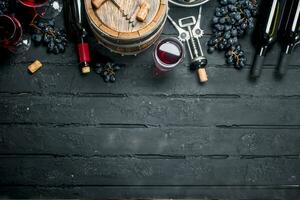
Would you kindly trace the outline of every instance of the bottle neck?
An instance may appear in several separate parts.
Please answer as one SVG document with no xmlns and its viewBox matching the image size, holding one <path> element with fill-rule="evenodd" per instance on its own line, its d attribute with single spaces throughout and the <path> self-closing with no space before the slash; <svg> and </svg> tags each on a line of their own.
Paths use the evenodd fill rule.
<svg viewBox="0 0 300 200">
<path fill-rule="evenodd" d="M 259 51 L 259 55 L 262 56 L 266 56 L 268 46 L 263 46 L 265 47 L 261 47 Z"/>
</svg>

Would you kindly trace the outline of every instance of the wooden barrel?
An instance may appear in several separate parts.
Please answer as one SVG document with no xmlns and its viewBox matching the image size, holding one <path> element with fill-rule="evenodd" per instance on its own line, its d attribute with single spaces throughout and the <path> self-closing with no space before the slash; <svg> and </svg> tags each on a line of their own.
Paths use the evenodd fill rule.
<svg viewBox="0 0 300 200">
<path fill-rule="evenodd" d="M 88 21 L 93 32 L 99 43 L 114 52 L 124 55 L 135 55 L 150 47 L 159 37 L 167 18 L 168 4 L 168 0 L 114 0 L 117 4 L 117 5 L 112 2 L 112 0 L 103 0 L 100 6 L 96 7 L 93 3 L 94 0 L 85 0 L 85 7 Z M 139 17 L 141 12 L 146 13 L 145 18 L 141 20 Z M 146 9 L 144 9 L 145 5 L 147 5 Z"/>
</svg>

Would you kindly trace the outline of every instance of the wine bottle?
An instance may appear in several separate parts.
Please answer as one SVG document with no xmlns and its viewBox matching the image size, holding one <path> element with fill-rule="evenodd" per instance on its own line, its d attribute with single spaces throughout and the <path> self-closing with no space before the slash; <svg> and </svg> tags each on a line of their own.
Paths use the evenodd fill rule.
<svg viewBox="0 0 300 200">
<path fill-rule="evenodd" d="M 258 18 L 258 25 L 257 30 L 259 34 L 257 38 L 258 39 L 257 44 L 257 51 L 252 68 L 251 73 L 251 77 L 256 78 L 257 78 L 261 75 L 262 67 L 264 63 L 264 59 L 267 53 L 267 52 L 271 46 L 276 41 L 277 37 L 279 24 L 282 12 L 281 5 L 280 6 L 281 2 L 280 0 L 265 0 L 261 2 L 260 9 L 260 15 Z"/>
<path fill-rule="evenodd" d="M 277 69 L 277 73 L 280 77 L 285 75 L 287 71 L 287 67 L 289 63 L 290 57 L 296 45 L 299 44 L 300 40 L 300 0 L 289 0 L 284 8 L 283 21 L 282 19 L 279 31 L 279 40 L 282 46 L 282 50 L 280 58 Z"/>
<path fill-rule="evenodd" d="M 87 35 L 85 30 L 84 29 L 81 35 L 80 35 L 78 40 L 77 47 L 79 58 L 79 65 L 81 69 L 82 74 L 86 74 L 91 72 L 90 64 L 89 64 L 91 60 L 90 55 L 89 45 L 86 37 Z"/>
<path fill-rule="evenodd" d="M 83 11 L 82 4 L 81 0 L 66 0 L 64 1 L 65 5 L 64 4 L 65 12 L 65 19 L 67 30 L 69 34 L 74 40 L 75 41 L 79 59 L 79 65 L 83 74 L 87 74 L 91 72 L 90 64 L 91 60 L 90 55 L 89 45 L 87 41 L 87 31 L 85 27 L 86 22 L 85 24 L 83 17 Z"/>
</svg>

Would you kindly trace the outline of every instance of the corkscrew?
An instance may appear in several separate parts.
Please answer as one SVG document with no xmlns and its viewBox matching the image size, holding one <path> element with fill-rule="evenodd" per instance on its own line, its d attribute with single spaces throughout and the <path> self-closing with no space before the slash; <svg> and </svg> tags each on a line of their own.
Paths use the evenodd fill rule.
<svg viewBox="0 0 300 200">
<path fill-rule="evenodd" d="M 183 18 L 179 19 L 179 26 L 182 28 L 187 28 L 189 35 L 189 40 L 187 40 L 187 42 L 191 59 L 192 60 L 190 66 L 191 70 L 196 70 L 198 74 L 199 80 L 202 84 L 208 81 L 207 73 L 205 68 L 207 64 L 207 59 L 204 55 L 200 41 L 200 38 L 204 37 L 203 36 L 204 32 L 201 28 L 201 23 L 202 7 L 200 7 L 197 21 L 194 16 L 190 16 Z"/>
</svg>

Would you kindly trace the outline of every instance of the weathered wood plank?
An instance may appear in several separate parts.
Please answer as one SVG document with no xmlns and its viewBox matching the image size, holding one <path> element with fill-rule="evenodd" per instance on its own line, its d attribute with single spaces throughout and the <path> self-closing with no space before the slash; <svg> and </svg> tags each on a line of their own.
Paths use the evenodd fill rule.
<svg viewBox="0 0 300 200">
<path fill-rule="evenodd" d="M 171 73 L 166 77 L 158 78 L 153 77 L 153 69 L 151 65 L 129 65 L 126 69 L 122 69 L 117 75 L 118 81 L 113 84 L 106 84 L 99 75 L 93 73 L 86 77 L 82 76 L 78 71 L 78 67 L 71 65 L 65 66 L 49 64 L 45 64 L 43 68 L 33 76 L 27 73 L 25 64 L 19 64 L 0 68 L 0 93 L 25 93 L 23 92 L 44 94 L 55 93 L 66 93 L 80 94 L 91 93 L 95 94 L 100 93 L 128 94 L 147 95 L 210 95 L 214 94 L 229 95 L 235 94 L 240 95 L 269 96 L 296 96 L 300 95 L 300 84 L 294 84 L 298 81 L 300 74 L 300 70 L 291 68 L 285 79 L 281 80 L 274 78 L 274 68 L 265 69 L 262 77 L 256 82 L 248 81 L 249 68 L 239 72 L 232 68 L 208 66 L 208 73 L 211 78 L 209 84 L 200 86 L 195 73 L 190 72 L 187 67 L 181 66 Z"/>
<path fill-rule="evenodd" d="M 17 96 L 4 95 L 0 100 L 0 123 L 27 123 L 86 124 L 132 124 L 172 126 L 204 126 L 227 125 L 287 125 L 299 125 L 300 119 L 299 110 L 300 106 L 300 102 L 298 98 L 283 99 L 275 98 L 192 98 L 170 97 L 172 98 L 124 96 L 117 97 L 113 96 L 102 97 L 92 96 L 82 97 L 78 96 L 46 97 L 21 95 Z"/>
<path fill-rule="evenodd" d="M 53 156 L 39 157 L 32 156 L 26 157 L 0 157 L 0 185 L 30 185 L 53 186 L 76 185 L 91 185 L 106 186 L 110 185 L 121 186 L 138 186 L 149 185 L 154 186 L 203 185 L 207 186 L 218 185 L 226 186 L 239 185 L 295 185 L 299 184 L 300 170 L 294 166 L 300 166 L 300 159 L 270 158 L 246 159 L 233 158 L 223 159 L 210 159 L 199 157 L 167 159 L 163 159 L 139 156 L 119 157 L 51 157 Z"/>
<path fill-rule="evenodd" d="M 250 129 L 243 128 L 239 129 L 217 128 L 193 128 L 189 127 L 181 128 L 114 128 L 89 127 L 87 126 L 81 127 L 51 127 L 29 126 L 24 125 L 18 126 L 0 126 L 0 154 L 11 155 L 17 154 L 20 155 L 75 155 L 90 156 L 113 155 L 139 155 L 178 156 L 196 156 L 203 155 L 212 156 L 217 155 L 240 156 L 275 156 L 300 155 L 300 138 L 299 129 Z"/>
<path fill-rule="evenodd" d="M 22 186 L 16 187 L 0 186 L 0 197 L 19 198 L 58 198 L 73 198 L 108 199 L 130 199 L 134 198 L 143 199 L 158 199 L 156 198 L 169 199 L 171 197 L 175 199 L 181 198 L 212 199 L 233 199 L 254 200 L 252 199 L 277 200 L 298 200 L 300 195 L 299 186 L 291 187 L 283 187 L 279 186 L 269 187 L 244 187 L 240 186 L 236 187 L 204 186 L 192 186 L 194 187 L 176 186 L 171 187 L 169 186 L 160 187 L 154 186 L 142 187 L 138 186 L 134 187 L 129 187 L 119 186 L 113 187 L 107 186 L 103 187 L 91 186 L 61 187 L 52 187 Z"/>
</svg>

